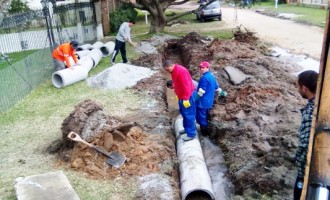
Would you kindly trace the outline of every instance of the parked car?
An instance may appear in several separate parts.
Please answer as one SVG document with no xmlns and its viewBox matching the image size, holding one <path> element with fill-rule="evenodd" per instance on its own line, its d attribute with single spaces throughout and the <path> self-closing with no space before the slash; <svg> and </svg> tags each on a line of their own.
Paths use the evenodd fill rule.
<svg viewBox="0 0 330 200">
<path fill-rule="evenodd" d="M 198 9 L 199 10 L 195 13 L 196 15 L 197 20 L 199 20 L 204 23 L 205 19 L 213 19 L 215 18 L 220 20 L 221 22 L 222 18 L 222 13 L 220 7 L 220 2 L 218 1 L 214 1 L 208 5 L 206 4 L 208 3 L 202 3 Z"/>
</svg>

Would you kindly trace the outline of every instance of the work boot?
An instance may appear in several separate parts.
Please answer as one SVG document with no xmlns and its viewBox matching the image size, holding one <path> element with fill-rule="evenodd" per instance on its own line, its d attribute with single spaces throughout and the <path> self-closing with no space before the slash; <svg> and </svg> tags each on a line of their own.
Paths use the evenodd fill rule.
<svg viewBox="0 0 330 200">
<path fill-rule="evenodd" d="M 206 126 L 200 126 L 200 129 L 201 135 L 205 136 L 208 135 L 208 127 Z"/>
<path fill-rule="evenodd" d="M 182 134 L 184 135 L 181 135 L 182 140 L 184 141 L 188 141 L 192 140 L 196 138 L 196 136 L 192 137 L 190 137 L 186 134 Z"/>
</svg>

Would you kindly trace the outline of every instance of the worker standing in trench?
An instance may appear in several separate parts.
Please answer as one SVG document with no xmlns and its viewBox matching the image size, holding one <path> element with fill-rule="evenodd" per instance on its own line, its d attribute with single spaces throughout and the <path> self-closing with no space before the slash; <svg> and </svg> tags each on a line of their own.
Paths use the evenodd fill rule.
<svg viewBox="0 0 330 200">
<path fill-rule="evenodd" d="M 74 40 L 73 41 L 66 43 L 64 43 L 60 45 L 53 51 L 52 56 L 54 61 L 55 67 L 55 71 L 64 70 L 62 69 L 68 68 L 73 69 L 69 59 L 71 57 L 73 58 L 75 65 L 78 61 L 77 56 L 76 57 L 75 50 L 76 50 L 78 46 L 78 42 Z"/>
<path fill-rule="evenodd" d="M 196 98 L 196 120 L 197 122 L 200 126 L 200 130 L 202 135 L 206 135 L 208 132 L 208 115 L 210 110 L 213 106 L 214 98 L 216 92 L 217 92 L 219 96 L 227 96 L 227 92 L 223 91 L 219 86 L 214 76 L 210 71 L 210 63 L 206 61 L 204 61 L 199 64 L 199 68 L 201 72 L 202 75 L 198 82 L 197 93 L 195 100 Z"/>
<path fill-rule="evenodd" d="M 315 95 L 317 86 L 318 73 L 312 70 L 308 70 L 303 72 L 298 75 L 297 85 L 298 91 L 303 98 L 309 100 L 306 106 L 300 110 L 302 115 L 301 124 L 299 130 L 299 138 L 298 147 L 295 158 L 298 170 L 298 174 L 296 180 L 294 188 L 294 200 L 300 200 L 303 184 L 305 172 L 309 142 L 310 133 L 312 121 L 312 117 L 314 106 Z"/>
<path fill-rule="evenodd" d="M 183 126 L 185 132 L 181 134 L 182 141 L 187 141 L 192 140 L 196 138 L 196 127 L 195 120 L 196 110 L 194 97 L 195 93 L 195 87 L 193 81 L 189 72 L 186 68 L 178 64 L 174 64 L 171 60 L 166 60 L 163 66 L 166 71 L 170 73 L 172 78 L 174 91 L 178 99 L 179 111 L 183 118 Z"/>
</svg>

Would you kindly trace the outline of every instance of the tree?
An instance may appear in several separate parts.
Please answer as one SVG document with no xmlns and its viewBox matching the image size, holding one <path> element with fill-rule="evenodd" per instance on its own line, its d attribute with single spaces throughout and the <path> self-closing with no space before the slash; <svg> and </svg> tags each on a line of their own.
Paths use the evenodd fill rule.
<svg viewBox="0 0 330 200">
<path fill-rule="evenodd" d="M 22 0 L 13 0 L 11 3 L 9 10 L 8 8 L 8 13 L 12 14 L 14 13 L 18 13 L 30 11 L 30 8 L 28 7 L 26 2 L 24 3 L 20 1 Z"/>
<path fill-rule="evenodd" d="M 137 0 L 136 3 L 129 2 L 129 0 L 118 0 L 123 3 L 129 4 L 133 7 L 138 9 L 147 11 L 150 13 L 151 19 L 151 25 L 149 31 L 149 33 L 157 33 L 163 31 L 167 23 L 188 14 L 193 13 L 193 11 L 189 11 L 176 15 L 169 17 L 165 15 L 165 12 L 168 7 L 172 5 L 180 5 L 185 3 L 189 1 L 190 0 L 181 0 L 177 2 L 174 0 Z"/>
<path fill-rule="evenodd" d="M 186 15 L 197 12 L 199 10 L 205 7 L 211 3 L 217 0 L 210 0 L 206 3 L 194 10 L 189 11 L 178 14 L 170 17 L 165 15 L 165 12 L 168 7 L 174 5 L 180 5 L 188 2 L 191 0 L 177 0 L 179 1 L 173 0 L 136 0 L 136 3 L 133 3 L 128 0 L 117 0 L 120 2 L 131 5 L 133 7 L 138 9 L 147 11 L 150 13 L 151 19 L 151 23 L 149 31 L 149 33 L 157 33 L 163 31 L 167 23 L 174 20 Z M 245 1 L 249 1 L 252 5 L 256 3 L 256 2 L 261 0 L 232 0 L 237 4 L 239 4 Z M 241 7 L 245 7 L 244 5 Z"/>
</svg>

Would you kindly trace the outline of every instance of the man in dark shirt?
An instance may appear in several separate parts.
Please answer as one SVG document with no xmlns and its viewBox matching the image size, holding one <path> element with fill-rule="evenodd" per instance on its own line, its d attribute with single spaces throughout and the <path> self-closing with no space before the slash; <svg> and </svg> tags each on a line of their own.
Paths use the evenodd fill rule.
<svg viewBox="0 0 330 200">
<path fill-rule="evenodd" d="M 298 76 L 297 85 L 298 91 L 304 99 L 308 99 L 308 102 L 306 106 L 300 110 L 302 115 L 302 119 L 299 131 L 299 140 L 298 147 L 295 158 L 298 170 L 298 174 L 296 180 L 294 190 L 294 200 L 300 200 L 303 184 L 306 164 L 309 141 L 310 132 L 312 120 L 312 116 L 314 107 L 314 102 L 317 84 L 318 75 L 315 71 L 310 70 L 302 72 Z"/>
</svg>

